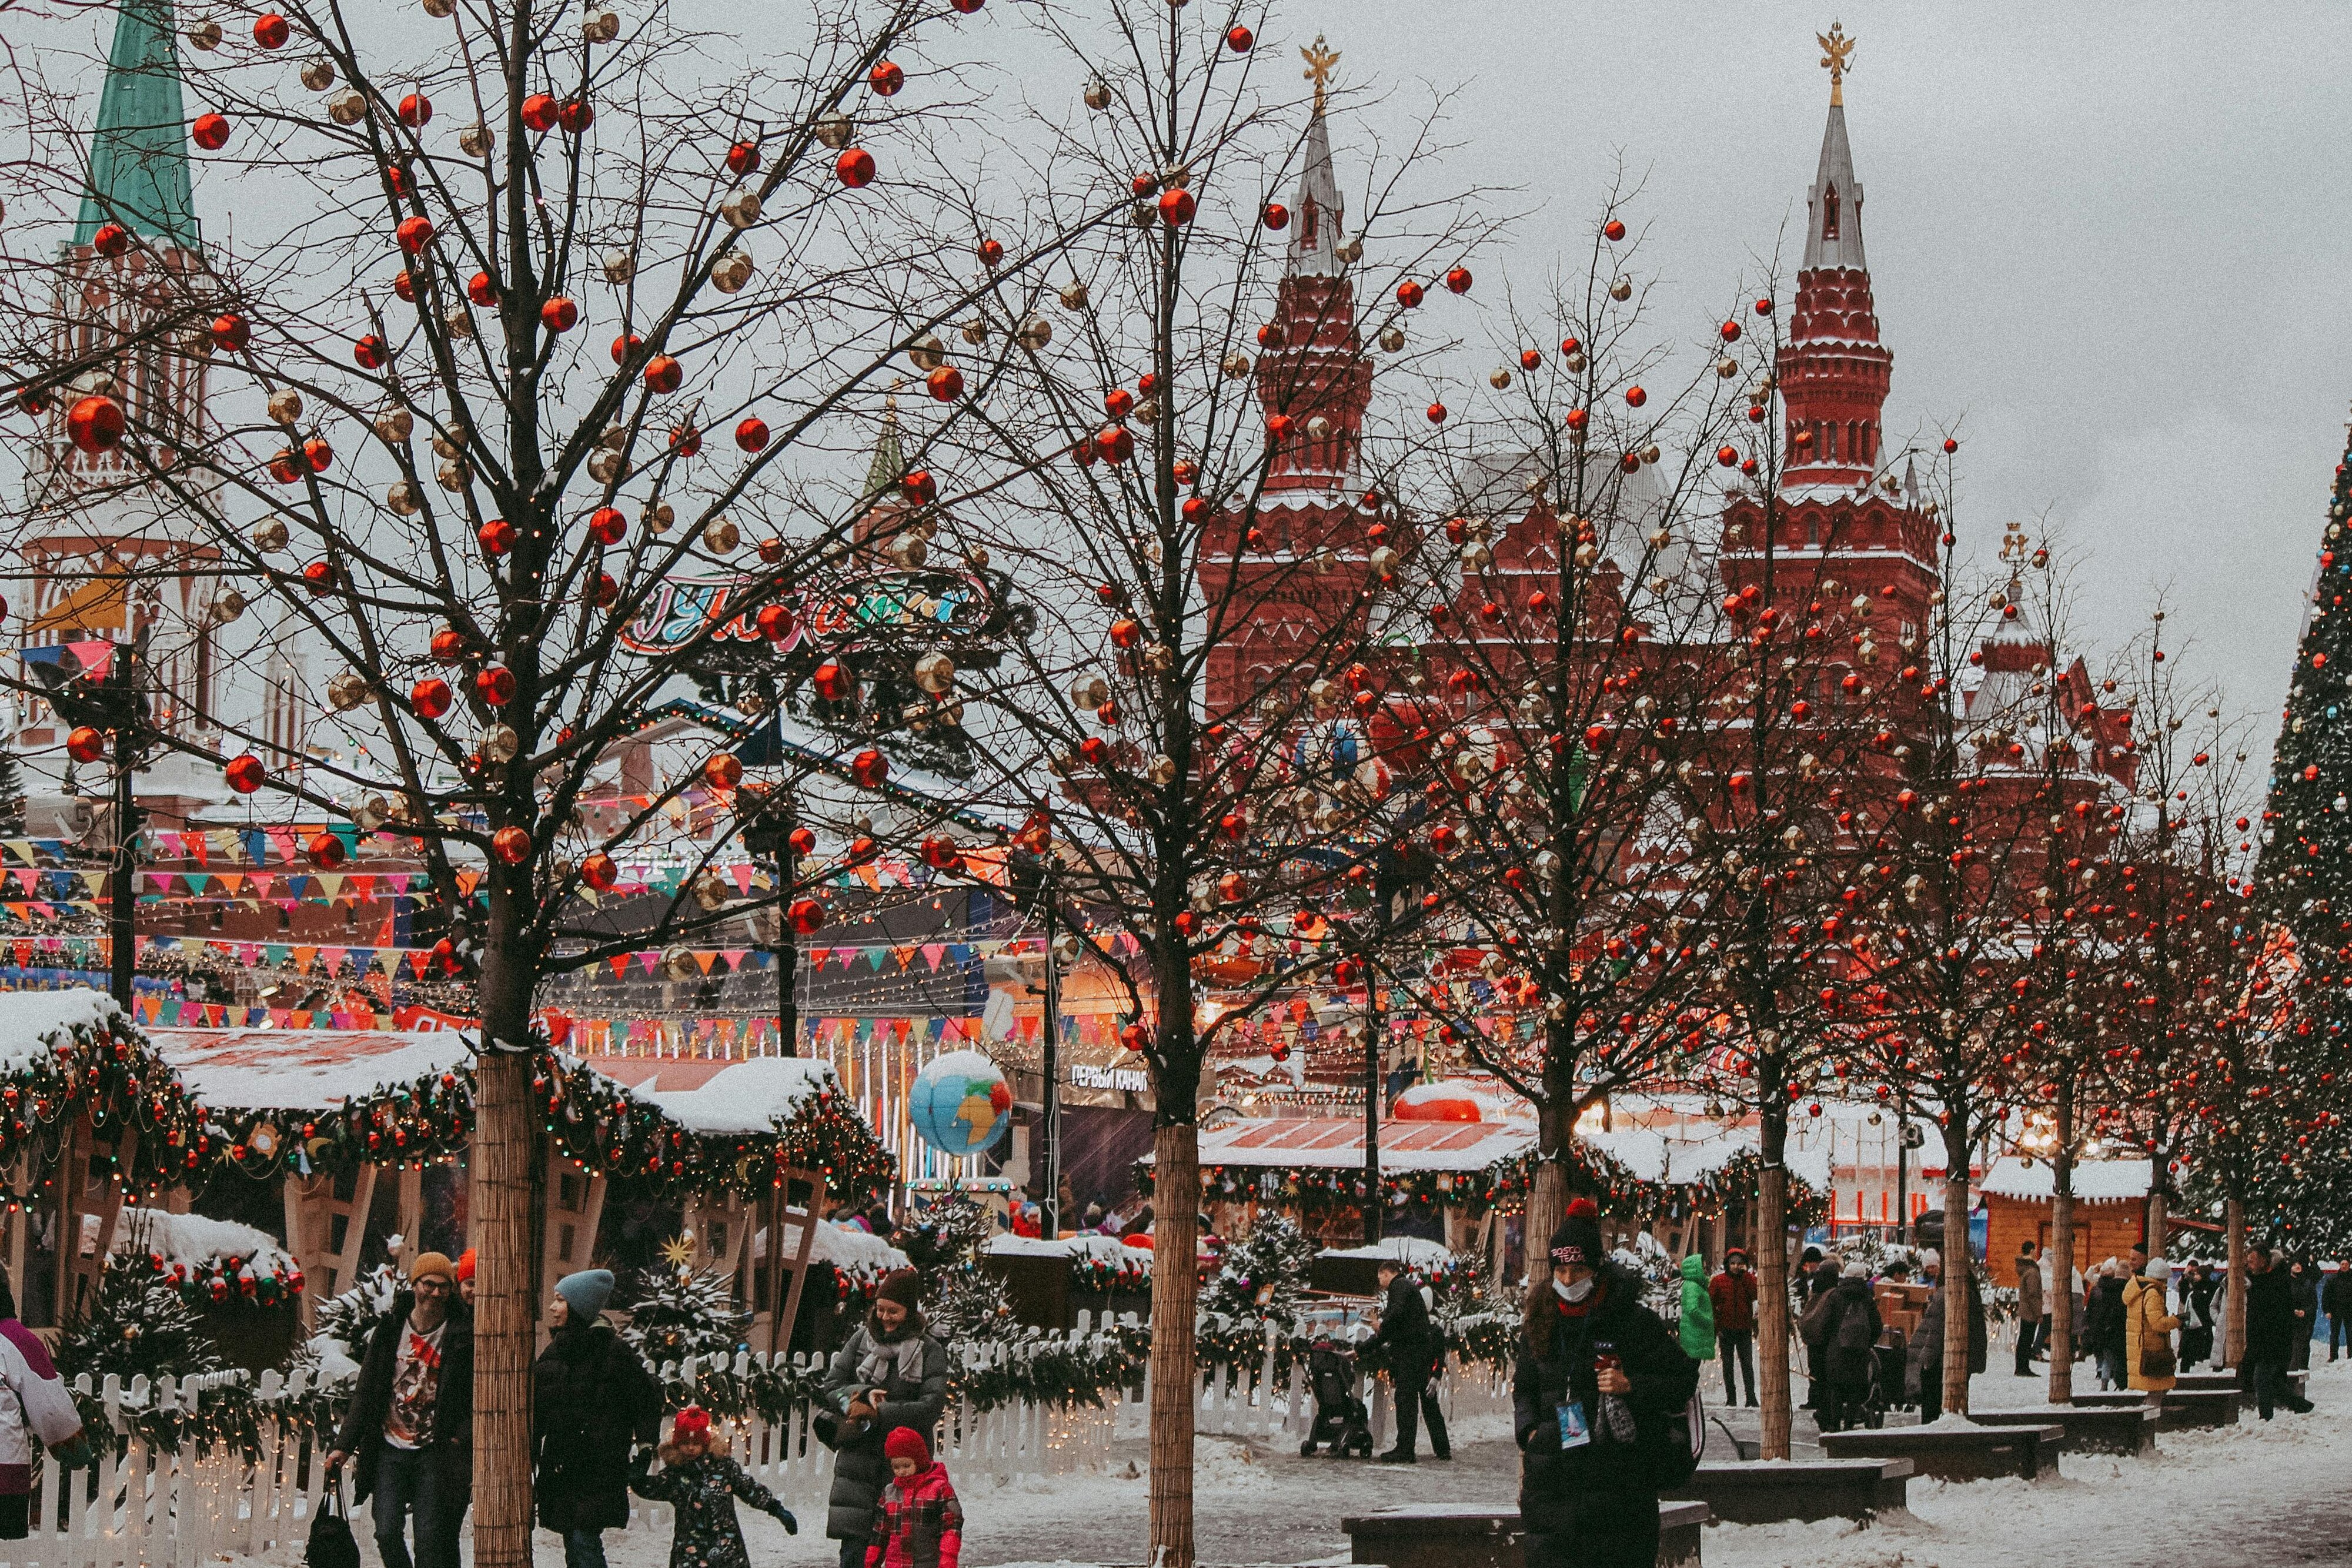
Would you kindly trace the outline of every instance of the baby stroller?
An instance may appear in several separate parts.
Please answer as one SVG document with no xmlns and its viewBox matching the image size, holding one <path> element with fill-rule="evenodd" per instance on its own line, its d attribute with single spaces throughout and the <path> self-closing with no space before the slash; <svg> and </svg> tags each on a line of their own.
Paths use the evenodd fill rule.
<svg viewBox="0 0 2352 1568">
<path fill-rule="evenodd" d="M 1315 1455 L 1318 1445 L 1328 1445 L 1328 1455 L 1339 1458 L 1351 1452 L 1360 1458 L 1370 1458 L 1373 1446 L 1367 1404 L 1354 1393 L 1355 1356 L 1328 1334 L 1313 1340 L 1308 1352 L 1308 1377 L 1316 1402 L 1315 1418 L 1308 1437 L 1300 1448 L 1301 1457 Z"/>
</svg>

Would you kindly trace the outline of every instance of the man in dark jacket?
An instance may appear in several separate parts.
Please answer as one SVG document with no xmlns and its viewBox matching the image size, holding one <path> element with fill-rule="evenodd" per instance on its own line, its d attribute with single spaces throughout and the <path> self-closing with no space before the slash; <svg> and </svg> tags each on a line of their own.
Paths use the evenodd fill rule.
<svg viewBox="0 0 2352 1568">
<path fill-rule="evenodd" d="M 1884 1324 L 1872 1292 L 1866 1266 L 1857 1260 L 1844 1266 L 1839 1283 L 1824 1300 L 1821 1336 L 1827 1392 L 1818 1419 L 1822 1431 L 1840 1431 L 1863 1417 Z"/>
<path fill-rule="evenodd" d="M 610 1270 L 592 1269 L 558 1281 L 550 1308 L 551 1336 L 534 1368 L 533 1433 L 535 1494 L 541 1525 L 563 1538 L 566 1568 L 606 1568 L 601 1532 L 627 1526 L 630 1509 L 628 1482 L 633 1448 L 650 1448 L 659 1437 L 661 1396 L 654 1377 L 634 1348 L 601 1319 L 615 1286 Z"/>
<path fill-rule="evenodd" d="M 1921 1424 L 1934 1423 L 1942 1414 L 1946 1286 L 1939 1283 L 1923 1307 L 1919 1324 L 1906 1354 L 1907 1367 L 1918 1385 Z M 1977 1290 L 1973 1270 L 1968 1279 L 1969 1295 L 1968 1368 L 1971 1375 L 1986 1371 L 1989 1340 L 1983 1301 Z M 2029 1264 L 2028 1271 L 2039 1275 Z"/>
<path fill-rule="evenodd" d="M 1641 1282 L 1607 1261 L 1594 1204 L 1581 1197 L 1573 1202 L 1550 1240 L 1551 1270 L 1530 1291 L 1519 1336 L 1513 1384 L 1516 1437 L 1524 1457 L 1520 1500 L 1525 1568 L 1654 1568 L 1658 1551 L 1658 1496 L 1662 1484 L 1688 1477 L 1690 1436 L 1678 1419 L 1697 1388 L 1698 1365 L 1684 1353 L 1675 1332 L 1640 1302 Z"/>
<path fill-rule="evenodd" d="M 1416 1462 L 1417 1416 L 1426 1418 L 1433 1454 L 1441 1460 L 1450 1459 L 1450 1444 L 1443 1416 L 1431 1386 L 1431 1372 L 1444 1349 L 1418 1286 L 1413 1283 L 1398 1260 L 1381 1259 L 1375 1272 L 1385 1299 L 1378 1328 L 1367 1349 L 1378 1351 L 1390 1373 L 1395 1400 L 1397 1436 L 1393 1448 L 1377 1457 L 1381 1463 L 1412 1464 Z"/>
<path fill-rule="evenodd" d="M 457 1299 L 454 1268 L 446 1255 L 427 1252 L 410 1264 L 409 1286 L 373 1332 L 341 1427 L 326 1459 L 331 1473 L 349 1458 L 356 1458 L 355 1500 L 375 1499 L 372 1511 L 375 1538 L 383 1568 L 459 1568 L 458 1538 L 471 1488 L 473 1357 L 471 1316 Z M 409 1514 L 414 1513 L 415 1557 L 403 1537 Z"/>
<path fill-rule="evenodd" d="M 2032 1365 L 2040 1337 L 2044 1331 L 2040 1263 L 2035 1255 L 2035 1244 L 2031 1240 L 2022 1241 L 2016 1262 L 2018 1329 L 2014 1362 L 2014 1375 L 2021 1377 L 2033 1376 Z"/>
<path fill-rule="evenodd" d="M 2245 1359 L 2253 1385 L 2260 1418 L 2272 1420 L 2275 1405 L 2283 1404 L 2298 1415 L 2310 1412 L 2311 1402 L 2294 1395 L 2285 1376 L 2297 1322 L 2288 1274 L 2275 1266 L 2272 1250 L 2265 1243 L 2247 1248 Z"/>
<path fill-rule="evenodd" d="M 944 1343 L 929 1332 L 920 1311 L 921 1278 L 910 1268 L 885 1276 L 865 1322 L 849 1334 L 828 1365 L 824 1381 L 827 1406 L 812 1421 L 818 1437 L 837 1452 L 828 1500 L 826 1535 L 840 1543 L 841 1568 L 863 1568 L 877 1505 L 893 1473 L 884 1447 L 890 1431 L 908 1427 L 934 1445 L 948 1396 L 949 1354 Z"/>
<path fill-rule="evenodd" d="M 2127 1370 L 2125 1366 L 2127 1326 L 2123 1300 L 2125 1281 L 2120 1264 L 2110 1259 L 2088 1291 L 2084 1326 L 2085 1339 L 2097 1364 L 2103 1386 L 2115 1391 L 2127 1387 Z"/>
<path fill-rule="evenodd" d="M 2291 1342 L 2288 1371 L 2307 1371 L 2312 1340 L 2317 1329 L 2320 1313 L 2320 1285 L 2315 1265 L 2300 1253 L 2290 1255 L 2287 1272 L 2290 1293 L 2295 1309 L 2294 1333 Z"/>
<path fill-rule="evenodd" d="M 2184 1373 L 2212 1354 L 2216 1322 L 2214 1302 L 2221 1282 L 2201 1260 L 2190 1260 L 2179 1288 L 2182 1326 L 2179 1346 L 2179 1366 Z"/>
<path fill-rule="evenodd" d="M 2352 1348 L 2352 1263 L 2339 1263 L 2336 1270 L 2327 1275 L 2321 1290 L 2321 1303 L 2329 1319 L 2329 1362 L 2337 1359 L 2339 1346 Z"/>
<path fill-rule="evenodd" d="M 1839 1266 L 1834 1259 L 1826 1259 L 1820 1248 L 1808 1246 L 1801 1255 L 1795 1278 L 1799 1334 L 1807 1350 L 1808 1399 L 1805 1406 L 1819 1415 L 1827 1409 L 1830 1383 L 1819 1333 L 1810 1332 L 1803 1325 L 1823 1322 L 1822 1317 L 1811 1310 L 1838 1281 Z"/>
<path fill-rule="evenodd" d="M 1744 1372 L 1747 1406 L 1756 1407 L 1758 1401 L 1753 1350 L 1755 1323 L 1756 1283 L 1743 1249 L 1730 1248 L 1726 1250 L 1724 1270 L 1713 1278 L 1708 1288 L 1723 1376 L 1727 1405 L 1738 1398 L 1738 1381 L 1734 1371 Z"/>
</svg>

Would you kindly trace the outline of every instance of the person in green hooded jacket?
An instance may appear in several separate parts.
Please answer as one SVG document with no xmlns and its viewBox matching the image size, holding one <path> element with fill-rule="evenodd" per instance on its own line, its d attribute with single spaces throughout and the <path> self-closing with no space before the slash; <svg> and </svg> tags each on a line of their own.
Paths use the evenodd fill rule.
<svg viewBox="0 0 2352 1568">
<path fill-rule="evenodd" d="M 1717 1354 L 1717 1338 L 1712 1301 L 1705 1261 L 1698 1254 L 1686 1255 L 1681 1265 L 1682 1277 L 1679 1336 L 1684 1353 L 1703 1364 Z"/>
</svg>

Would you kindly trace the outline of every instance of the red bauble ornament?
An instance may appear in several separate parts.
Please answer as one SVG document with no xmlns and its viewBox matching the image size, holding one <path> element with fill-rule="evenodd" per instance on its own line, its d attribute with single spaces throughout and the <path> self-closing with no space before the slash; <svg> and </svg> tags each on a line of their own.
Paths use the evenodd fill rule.
<svg viewBox="0 0 2352 1568">
<path fill-rule="evenodd" d="M 260 760 L 250 754 L 243 754 L 230 760 L 224 768 L 226 779 L 240 794 L 251 794 L 262 788 L 267 780 L 267 769 Z"/>
<path fill-rule="evenodd" d="M 558 111 L 558 123 L 565 133 L 575 136 L 581 134 L 593 123 L 593 109 L 587 99 L 575 98 L 563 101 Z"/>
<path fill-rule="evenodd" d="M 609 890 L 616 884 L 619 878 L 619 867 L 611 855 L 601 851 L 591 854 L 581 864 L 581 874 L 583 882 L 592 888 L 600 891 Z"/>
<path fill-rule="evenodd" d="M 206 151 L 217 151 L 225 145 L 230 133 L 230 122 L 225 116 L 215 111 L 198 116 L 191 124 L 191 135 L 197 147 Z"/>
<path fill-rule="evenodd" d="M 1943 451 L 1948 455 L 1957 452 L 1957 440 L 1952 438 L 1947 438 L 1942 444 Z"/>
<path fill-rule="evenodd" d="M 958 14 L 969 16 L 975 13 L 982 7 L 985 0 L 950 0 L 950 5 Z"/>
<path fill-rule="evenodd" d="M 589 531 L 597 543 L 604 546 L 617 545 L 626 535 L 626 524 L 625 517 L 618 509 L 607 507 L 599 508 L 589 517 Z"/>
<path fill-rule="evenodd" d="M 1171 227 L 1179 227 L 1190 223 L 1197 211 L 1197 202 L 1189 191 L 1180 188 L 1162 193 L 1158 202 L 1159 214 L 1163 225 Z"/>
<path fill-rule="evenodd" d="M 301 455 L 313 473 L 324 473 L 332 463 L 333 452 L 331 444 L 321 437 L 313 437 L 304 443 Z"/>
<path fill-rule="evenodd" d="M 306 845 L 306 850 L 310 857 L 315 863 L 331 868 L 340 865 L 345 860 L 347 852 L 340 837 L 331 831 L 322 831 L 310 837 Z"/>
<path fill-rule="evenodd" d="M 1739 455 L 1735 446 L 1726 444 L 1718 448 L 1716 456 L 1719 465 L 1727 467 L 1736 465 L 1739 460 Z"/>
<path fill-rule="evenodd" d="M 1771 315 L 1774 308 L 1773 300 L 1769 297 L 1762 297 L 1755 300 L 1753 307 L 1755 314 L 1760 317 L 1768 317 Z"/>
<path fill-rule="evenodd" d="M 353 359 L 361 368 L 372 370 L 380 369 L 389 359 L 389 350 L 384 340 L 378 335 L 371 333 L 357 340 L 353 346 Z"/>
<path fill-rule="evenodd" d="M 927 470 L 919 469 L 908 472 L 901 481 L 901 493 L 910 505 L 925 506 L 934 503 L 937 497 L 937 483 L 935 477 Z"/>
<path fill-rule="evenodd" d="M 130 247 L 131 237 L 128 230 L 119 224 L 110 222 L 100 225 L 93 234 L 91 244 L 96 254 L 108 258 L 116 258 L 125 254 Z"/>
<path fill-rule="evenodd" d="M 541 306 L 540 314 L 542 323 L 550 331 L 560 334 L 572 329 L 578 321 L 579 313 L 577 304 L 569 298 L 558 296 L 549 299 Z"/>
<path fill-rule="evenodd" d="M 963 379 L 959 370 L 951 366 L 941 366 L 929 372 L 925 380 L 930 396 L 942 402 L 952 402 L 962 394 L 964 385 Z"/>
<path fill-rule="evenodd" d="M 828 660 L 817 665 L 812 675 L 812 682 L 823 700 L 838 702 L 850 695 L 852 682 L 845 669 L 835 661 Z"/>
<path fill-rule="evenodd" d="M 707 759 L 703 771 L 707 781 L 715 788 L 732 790 L 738 788 L 742 781 L 743 767 L 740 759 L 731 753 L 718 753 Z"/>
<path fill-rule="evenodd" d="M 852 759 L 852 775 L 856 782 L 864 787 L 877 788 L 887 780 L 889 769 L 887 758 L 878 750 L 867 748 L 857 752 Z"/>
<path fill-rule="evenodd" d="M 735 427 L 734 439 L 739 447 L 747 452 L 756 453 L 765 448 L 771 441 L 771 431 L 766 423 L 756 417 L 747 417 Z"/>
<path fill-rule="evenodd" d="M 290 36 L 290 26 L 284 16 L 273 12 L 261 14 L 255 22 L 253 31 L 256 43 L 264 49 L 274 50 L 283 47 Z"/>
<path fill-rule="evenodd" d="M 1131 455 L 1133 449 L 1132 433 L 1123 426 L 1107 426 L 1093 438 L 1096 454 L 1105 463 L 1115 465 L 1122 464 Z"/>
<path fill-rule="evenodd" d="M 478 531 L 478 539 L 485 549 L 493 556 L 503 556 L 512 549 L 519 537 L 519 530 L 509 522 L 502 518 L 493 518 L 484 524 Z"/>
<path fill-rule="evenodd" d="M 1254 47 L 1255 37 L 1251 29 L 1244 26 L 1235 25 L 1227 33 L 1225 38 L 1227 47 L 1234 53 L 1245 54 Z"/>
<path fill-rule="evenodd" d="M 1442 402 L 1434 402 L 1426 409 L 1426 416 L 1431 423 L 1442 423 L 1447 416 L 1447 409 Z"/>
<path fill-rule="evenodd" d="M 500 665 L 489 665 L 477 673 L 473 684 L 478 696 L 488 706 L 494 708 L 503 707 L 513 700 L 517 692 L 517 680 L 511 670 Z"/>
<path fill-rule="evenodd" d="M 491 275 L 485 271 L 478 271 L 469 280 L 467 286 L 467 298 L 476 305 L 487 308 L 498 305 L 500 299 L 500 294 Z"/>
<path fill-rule="evenodd" d="M 667 354 L 658 354 L 648 361 L 644 372 L 644 383 L 649 391 L 658 394 L 675 392 L 682 382 L 682 369 L 676 357 Z"/>
<path fill-rule="evenodd" d="M 436 719 L 449 712 L 454 703 L 454 692 L 448 682 L 438 677 L 429 677 L 415 685 L 412 690 L 412 704 L 418 714 L 427 719 Z"/>
<path fill-rule="evenodd" d="M 1602 232 L 1605 237 L 1613 242 L 1622 240 L 1626 232 L 1626 225 L 1620 220 L 1612 218 L 1605 222 Z"/>
<path fill-rule="evenodd" d="M 1465 294 L 1472 287 L 1473 277 L 1468 268 L 1457 266 L 1447 272 L 1444 277 L 1445 287 L 1452 292 L 1457 295 Z"/>
<path fill-rule="evenodd" d="M 1395 298 L 1400 305 L 1407 308 L 1416 308 L 1423 301 L 1424 290 L 1421 284 L 1412 279 L 1406 279 L 1399 284 L 1395 292 Z"/>
<path fill-rule="evenodd" d="M 1742 328 L 1736 319 L 1728 319 L 1724 321 L 1719 329 L 1719 337 L 1727 343 L 1738 340 L 1741 335 Z"/>
<path fill-rule="evenodd" d="M 95 454 L 111 449 L 120 444 L 127 427 L 123 409 L 112 398 L 100 394 L 92 394 L 78 400 L 67 413 L 67 432 L 73 444 L 83 453 Z"/>
<path fill-rule="evenodd" d="M 789 637 L 793 628 L 793 621 L 790 610 L 785 606 L 772 603 L 761 607 L 754 618 L 756 627 L 761 636 L 772 642 L 781 643 Z"/>
<path fill-rule="evenodd" d="M 671 450 L 684 457 L 692 457 L 699 454 L 702 444 L 702 437 L 698 428 L 690 423 L 672 428 L 667 442 Z"/>
<path fill-rule="evenodd" d="M 530 858 L 532 848 L 531 836 L 528 831 L 519 826 L 510 825 L 500 829 L 492 836 L 492 851 L 499 860 L 509 865 L 520 865 Z"/>
<path fill-rule="evenodd" d="M 404 269 L 394 277 L 393 285 L 395 295 L 404 302 L 415 303 L 416 299 L 415 281 L 410 271 Z"/>
<path fill-rule="evenodd" d="M 635 333 L 625 333 L 615 337 L 611 345 L 610 351 L 613 361 L 617 365 L 623 363 L 643 345 L 643 339 Z"/>
<path fill-rule="evenodd" d="M 730 172 L 740 176 L 757 171 L 761 163 L 756 143 L 748 140 L 732 143 L 724 161 Z"/>
<path fill-rule="evenodd" d="M 803 898 L 793 902 L 789 908 L 789 917 L 796 933 L 804 936 L 811 935 L 822 928 L 825 922 L 825 910 L 824 905 L 815 899 Z"/>
<path fill-rule="evenodd" d="M 1572 408 L 1566 414 L 1564 420 L 1565 428 L 1572 432 L 1582 432 L 1590 420 L 1588 411 L 1582 408 Z"/>
<path fill-rule="evenodd" d="M 796 854 L 805 856 L 813 853 L 816 846 L 816 838 L 813 831 L 805 826 L 793 827 L 786 841 Z"/>
<path fill-rule="evenodd" d="M 451 664 L 462 662 L 466 656 L 466 641 L 464 635 L 452 627 L 444 627 L 434 633 L 429 643 L 430 655 L 438 663 Z"/>
<path fill-rule="evenodd" d="M 320 560 L 308 564 L 303 570 L 302 576 L 311 593 L 322 595 L 334 590 L 340 580 L 337 570 L 330 561 Z"/>
<path fill-rule="evenodd" d="M 241 350 L 249 343 L 251 333 L 250 323 L 239 314 L 228 313 L 216 318 L 210 329 L 215 347 L 230 351 Z"/>
<path fill-rule="evenodd" d="M 1632 408 L 1641 408 L 1646 402 L 1646 391 L 1637 384 L 1628 388 L 1624 395 L 1626 403 Z"/>
<path fill-rule="evenodd" d="M 868 87 L 878 96 L 886 98 L 894 96 L 904 87 L 905 76 L 903 69 L 887 59 L 877 64 L 870 71 L 868 77 Z"/>
<path fill-rule="evenodd" d="M 68 734 L 67 746 L 69 756 L 78 763 L 94 763 L 104 756 L 105 739 L 103 733 L 92 727 L 76 727 Z"/>
<path fill-rule="evenodd" d="M 273 479 L 279 484 L 289 485 L 297 482 L 301 477 L 301 466 L 294 450 L 290 448 L 280 448 L 274 453 L 268 462 L 268 468 Z"/>
<path fill-rule="evenodd" d="M 401 248 L 406 253 L 413 256 L 418 254 L 433 242 L 436 231 L 430 220 L 420 214 L 404 219 L 396 228 L 396 237 Z"/>
<path fill-rule="evenodd" d="M 1004 248 L 1001 242 L 992 237 L 982 240 L 977 247 L 977 256 L 983 265 L 992 269 L 1000 265 L 1003 257 Z"/>
<path fill-rule="evenodd" d="M 404 96 L 397 108 L 397 117 L 403 125 L 412 129 L 420 129 L 431 120 L 433 110 L 429 99 L 421 93 L 413 92 Z"/>
<path fill-rule="evenodd" d="M 1262 218 L 1265 226 L 1269 230 L 1279 231 L 1286 228 L 1290 218 L 1288 208 L 1280 203 L 1268 203 L 1263 210 Z"/>
<path fill-rule="evenodd" d="M 874 180 L 877 171 L 876 162 L 871 153 L 861 148 L 853 147 L 844 151 L 835 162 L 835 173 L 842 184 L 852 189 L 863 188 Z"/>
<path fill-rule="evenodd" d="M 559 110 L 557 101 L 552 96 L 545 93 L 536 93 L 526 98 L 520 107 L 520 117 L 527 129 L 535 132 L 544 132 L 555 125 Z"/>
<path fill-rule="evenodd" d="M 607 608 L 616 601 L 620 594 L 620 587 L 615 578 L 611 573 L 600 572 L 590 589 L 589 601 L 597 608 Z"/>
</svg>

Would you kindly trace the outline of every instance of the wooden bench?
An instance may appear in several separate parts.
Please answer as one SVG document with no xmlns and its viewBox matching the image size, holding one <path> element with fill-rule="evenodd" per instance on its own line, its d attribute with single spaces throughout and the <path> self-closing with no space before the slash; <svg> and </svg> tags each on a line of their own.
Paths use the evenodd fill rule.
<svg viewBox="0 0 2352 1568">
<path fill-rule="evenodd" d="M 2123 1390 L 2074 1395 L 2072 1404 L 2087 1409 L 2152 1408 L 2159 1411 L 2158 1432 L 2231 1426 L 2238 1421 L 2242 1396 L 2231 1389 L 2176 1389 L 2158 1397 L 2145 1390 Z"/>
<path fill-rule="evenodd" d="M 1664 1495 L 1705 1502 L 1717 1521 L 1744 1523 L 1806 1521 L 1843 1518 L 1865 1524 L 1885 1512 L 1907 1510 L 1907 1482 L 1915 1469 L 1906 1458 L 1831 1458 L 1804 1460 L 1750 1460 L 1702 1463 L 1691 1479 Z"/>
<path fill-rule="evenodd" d="M 1395 1568 L 1523 1568 L 1523 1527 L 1517 1509 L 1495 1509 L 1483 1504 L 1412 1504 L 1392 1507 L 1341 1520 L 1350 1541 L 1350 1562 Z M 1660 1502 L 1660 1542 L 1656 1568 L 1700 1568 L 1703 1529 L 1711 1517 L 1704 1502 L 1679 1500 Z"/>
<path fill-rule="evenodd" d="M 2022 1426 L 2056 1425 L 2063 1430 L 2061 1452 L 2132 1455 L 2151 1448 L 2162 1412 L 2154 1406 L 2100 1408 L 2045 1405 L 2022 1408 L 1971 1412 L 1970 1420 L 1988 1426 Z"/>
<path fill-rule="evenodd" d="M 1896 1427 L 1822 1434 L 1821 1441 L 1824 1452 L 1833 1458 L 1867 1458 L 1907 1459 L 1919 1475 L 1952 1482 L 2010 1477 L 2030 1479 L 2055 1475 L 2064 1428 L 2055 1424 L 1948 1426 L 1939 1423 L 1928 1427 Z"/>
<path fill-rule="evenodd" d="M 2234 1392 L 2242 1407 L 2254 1407 L 2257 1402 L 2249 1377 L 2243 1380 L 2235 1369 L 2215 1372 L 2196 1372 L 2180 1375 L 2175 1385 L 2174 1393 Z M 2289 1394 L 2299 1398 L 2308 1397 L 2308 1370 L 2295 1370 L 2285 1374 Z"/>
</svg>

